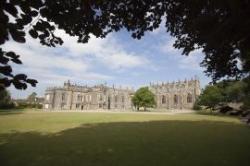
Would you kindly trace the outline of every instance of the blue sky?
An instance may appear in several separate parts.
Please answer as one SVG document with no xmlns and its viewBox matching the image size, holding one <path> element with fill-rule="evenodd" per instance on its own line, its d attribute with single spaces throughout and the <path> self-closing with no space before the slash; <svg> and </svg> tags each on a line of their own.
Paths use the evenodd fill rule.
<svg viewBox="0 0 250 166">
<path fill-rule="evenodd" d="M 37 92 L 39 96 L 43 96 L 45 89 L 51 86 L 62 86 L 64 81 L 69 80 L 73 83 L 94 85 L 95 84 L 106 83 L 111 86 L 113 85 L 125 87 L 133 87 L 136 89 L 141 86 L 149 85 L 149 82 L 169 82 L 188 79 L 198 75 L 202 88 L 212 80 L 203 73 L 203 69 L 198 65 L 202 60 L 203 56 L 200 50 L 194 51 L 189 57 L 181 55 L 181 50 L 174 49 L 172 45 L 174 41 L 173 37 L 166 33 L 164 28 L 161 27 L 155 31 L 147 33 L 141 40 L 133 39 L 129 33 L 124 30 L 119 32 L 110 34 L 104 39 L 97 39 L 92 36 L 88 44 L 78 44 L 76 41 L 77 39 L 66 34 L 61 29 L 55 32 L 64 39 L 64 44 L 55 48 L 51 48 L 40 45 L 38 40 L 31 39 L 29 36 L 26 37 L 27 41 L 24 45 L 11 41 L 8 42 L 3 46 L 5 50 L 12 50 L 20 54 L 24 65 L 15 65 L 14 70 L 18 73 L 26 73 L 29 77 L 39 80 L 36 89 L 29 86 L 27 90 L 17 90 L 13 87 L 9 88 L 13 98 L 21 98 L 25 97 L 32 92 Z"/>
</svg>

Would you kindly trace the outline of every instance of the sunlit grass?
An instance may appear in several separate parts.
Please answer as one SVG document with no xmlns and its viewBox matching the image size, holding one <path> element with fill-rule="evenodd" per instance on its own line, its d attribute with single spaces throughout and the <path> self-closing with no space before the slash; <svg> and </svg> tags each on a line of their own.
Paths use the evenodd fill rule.
<svg viewBox="0 0 250 166">
<path fill-rule="evenodd" d="M 153 114 L 131 113 L 104 113 L 74 112 L 51 112 L 39 111 L 21 110 L 23 111 L 0 112 L 0 133 L 5 133 L 18 131 L 23 132 L 27 131 L 46 132 L 56 132 L 75 127 L 79 126 L 83 124 L 103 123 L 118 122 L 133 122 L 156 121 L 163 121 L 167 120 L 182 121 L 215 121 L 228 122 L 240 124 L 242 123 L 238 119 L 233 117 L 225 117 L 205 115 L 187 114 L 178 114 L 174 115 L 162 114 Z"/>
</svg>

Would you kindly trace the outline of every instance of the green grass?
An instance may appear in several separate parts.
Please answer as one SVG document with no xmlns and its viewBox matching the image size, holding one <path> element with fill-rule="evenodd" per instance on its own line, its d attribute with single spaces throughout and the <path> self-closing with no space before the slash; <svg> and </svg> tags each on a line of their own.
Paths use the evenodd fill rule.
<svg viewBox="0 0 250 166">
<path fill-rule="evenodd" d="M 38 166 L 77 166 L 81 165 L 88 166 L 129 166 L 133 165 L 138 166 L 162 166 L 170 165 L 187 166 L 191 165 L 204 166 L 248 166 L 250 163 L 250 128 L 243 124 L 237 118 L 218 116 L 191 114 L 183 114 L 173 115 L 159 114 L 99 113 L 77 113 L 55 112 L 25 111 L 13 111 L 11 112 L 0 112 L 0 165 L 7 166 L 11 165 Z"/>
</svg>

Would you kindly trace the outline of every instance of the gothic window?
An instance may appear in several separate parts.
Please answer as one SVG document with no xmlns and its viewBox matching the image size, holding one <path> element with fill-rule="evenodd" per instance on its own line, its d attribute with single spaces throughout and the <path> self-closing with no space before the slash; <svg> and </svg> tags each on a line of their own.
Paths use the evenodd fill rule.
<svg viewBox="0 0 250 166">
<path fill-rule="evenodd" d="M 65 101 L 66 100 L 66 96 L 65 93 L 62 93 L 62 101 Z"/>
<path fill-rule="evenodd" d="M 80 95 L 77 96 L 77 100 L 79 103 L 82 99 L 82 96 Z"/>
<path fill-rule="evenodd" d="M 178 104 L 178 96 L 176 95 L 174 95 L 174 104 Z"/>
<path fill-rule="evenodd" d="M 108 109 L 110 109 L 111 103 L 111 98 L 112 97 L 108 96 Z"/>
<path fill-rule="evenodd" d="M 162 99 L 162 104 L 165 104 L 166 102 L 166 98 L 163 94 Z"/>
<path fill-rule="evenodd" d="M 101 102 L 103 99 L 102 95 L 101 94 L 99 99 L 100 99 Z"/>
<path fill-rule="evenodd" d="M 124 96 L 122 96 L 121 101 L 122 99 L 122 103 L 124 103 L 125 99 L 124 100 Z"/>
<path fill-rule="evenodd" d="M 192 103 L 192 95 L 189 93 L 188 92 L 187 99 L 187 103 Z"/>
</svg>

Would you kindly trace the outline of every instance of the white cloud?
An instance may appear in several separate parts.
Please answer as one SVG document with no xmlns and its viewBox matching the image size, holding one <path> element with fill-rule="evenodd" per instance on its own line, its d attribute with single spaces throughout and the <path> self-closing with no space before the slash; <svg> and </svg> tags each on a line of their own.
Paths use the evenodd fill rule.
<svg viewBox="0 0 250 166">
<path fill-rule="evenodd" d="M 164 40 L 167 42 L 163 42 L 159 47 L 159 48 L 163 53 L 172 55 L 175 54 L 181 54 L 181 50 L 179 50 L 173 47 L 173 45 L 176 39 L 174 38 L 170 38 L 172 39 L 168 39 Z"/>
<path fill-rule="evenodd" d="M 3 45 L 3 49 L 7 51 L 14 51 L 18 54 L 20 54 L 23 65 L 14 65 L 14 71 L 17 73 L 25 73 L 31 78 L 37 79 L 39 83 L 37 87 L 37 91 L 43 92 L 47 86 L 56 85 L 62 85 L 63 82 L 70 79 L 71 80 L 79 83 L 96 81 L 97 82 L 114 79 L 114 77 L 108 74 L 103 74 L 102 70 L 98 69 L 100 63 L 105 69 L 111 69 L 116 71 L 130 69 L 128 68 L 142 67 L 150 62 L 146 58 L 134 54 L 127 51 L 116 41 L 114 37 L 110 36 L 104 39 L 98 39 L 92 36 L 87 44 L 81 44 L 77 43 L 77 39 L 66 34 L 62 30 L 57 30 L 57 34 L 64 40 L 64 44 L 55 48 L 46 47 L 41 45 L 38 40 L 35 40 L 29 37 L 26 37 L 26 43 L 22 44 L 10 41 Z M 20 91 L 16 91 L 12 89 L 14 92 L 14 96 L 19 96 Z"/>
<path fill-rule="evenodd" d="M 178 66 L 182 69 L 198 70 L 200 70 L 201 72 L 202 68 L 200 66 L 200 60 L 198 56 L 190 55 L 188 56 L 182 56 L 179 61 Z"/>
<path fill-rule="evenodd" d="M 182 49 L 177 49 L 173 47 L 173 45 L 176 39 L 175 38 L 171 38 L 173 39 L 166 40 L 166 42 L 159 46 L 159 50 L 160 49 L 162 53 L 166 54 L 170 60 L 174 60 L 177 62 L 177 66 L 181 69 L 196 70 L 201 71 L 202 69 L 200 66 L 200 64 L 202 60 L 202 53 L 201 49 L 196 50 L 191 52 L 188 56 L 184 55 L 182 55 Z"/>
<path fill-rule="evenodd" d="M 57 30 L 57 34 L 63 38 L 64 42 L 64 43 L 63 47 L 73 54 L 70 55 L 74 57 L 85 56 L 91 56 L 97 61 L 103 64 L 108 68 L 113 69 L 120 69 L 129 68 L 140 67 L 145 65 L 149 63 L 149 62 L 146 58 L 127 51 L 118 43 L 114 37 L 110 35 L 103 39 L 96 38 L 92 36 L 87 44 L 80 44 L 76 42 L 77 40 L 76 38 L 70 37 L 61 30 Z"/>
</svg>

